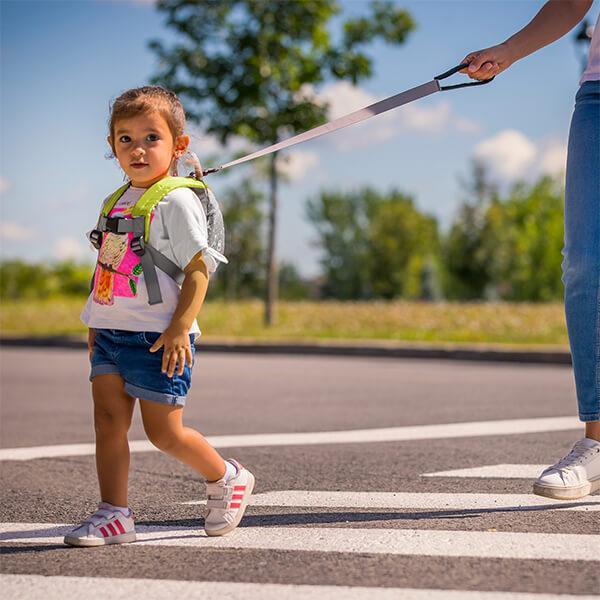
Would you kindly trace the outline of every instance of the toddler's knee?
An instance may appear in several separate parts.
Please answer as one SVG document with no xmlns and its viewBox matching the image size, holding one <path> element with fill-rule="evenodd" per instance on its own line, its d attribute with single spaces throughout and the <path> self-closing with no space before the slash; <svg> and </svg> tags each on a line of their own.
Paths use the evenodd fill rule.
<svg viewBox="0 0 600 600">
<path fill-rule="evenodd" d="M 145 427 L 146 434 L 150 442 L 157 448 L 165 453 L 169 453 L 178 443 L 178 435 L 174 432 L 161 430 L 157 431 L 148 427 Z"/>
<path fill-rule="evenodd" d="M 96 436 L 112 436 L 127 433 L 131 423 L 131 419 L 104 409 L 96 407 L 94 413 L 94 425 Z"/>
</svg>

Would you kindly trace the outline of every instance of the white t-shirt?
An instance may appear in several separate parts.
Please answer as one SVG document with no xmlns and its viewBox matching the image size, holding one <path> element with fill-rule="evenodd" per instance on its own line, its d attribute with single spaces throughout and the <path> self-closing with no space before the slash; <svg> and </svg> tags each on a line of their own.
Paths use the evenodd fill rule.
<svg viewBox="0 0 600 600">
<path fill-rule="evenodd" d="M 105 231 L 94 275 L 94 286 L 80 315 L 81 320 L 89 327 L 142 331 L 163 332 L 169 325 L 178 304 L 181 288 L 173 279 L 156 266 L 156 271 L 163 302 L 152 305 L 148 304 L 148 295 L 139 257 L 129 248 L 133 233 L 117 234 Z M 148 243 L 175 263 L 183 270 L 200 250 L 209 272 L 214 272 L 218 265 L 218 260 L 207 243 L 207 225 L 205 212 L 196 194 L 190 188 L 177 188 L 165 196 L 156 206 L 151 216 Z M 114 206 L 109 216 L 131 217 L 131 209 L 146 189 L 130 186 Z M 188 333 L 201 333 L 196 318 Z M 86 234 L 89 240 L 90 231 Z"/>
<path fill-rule="evenodd" d="M 581 84 L 586 81 L 591 81 L 600 80 L 600 14 L 595 26 L 589 50 L 589 55 L 587 67 L 581 78 L 580 83 Z"/>
</svg>

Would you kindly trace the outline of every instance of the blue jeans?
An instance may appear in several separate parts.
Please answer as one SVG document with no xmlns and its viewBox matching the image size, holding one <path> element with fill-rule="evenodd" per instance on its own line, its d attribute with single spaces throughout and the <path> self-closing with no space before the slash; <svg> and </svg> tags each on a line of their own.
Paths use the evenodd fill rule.
<svg viewBox="0 0 600 600">
<path fill-rule="evenodd" d="M 574 371 L 580 420 L 586 422 L 600 420 L 600 81 L 589 81 L 583 83 L 578 91 L 569 135 L 565 197 L 565 243 L 563 251 L 562 278 L 565 290 L 565 311 Z"/>
<path fill-rule="evenodd" d="M 187 393 L 190 387 L 195 354 L 194 342 L 196 334 L 189 334 L 192 354 L 192 367 L 185 365 L 183 375 L 178 375 L 179 364 L 170 378 L 167 372 L 162 373 L 162 362 L 165 346 L 154 352 L 148 351 L 161 334 L 157 332 L 138 332 L 115 329 L 95 328 L 96 336 L 91 359 L 90 382 L 96 375 L 116 373 L 123 377 L 125 392 L 133 397 L 170 405 L 184 406 Z"/>
</svg>

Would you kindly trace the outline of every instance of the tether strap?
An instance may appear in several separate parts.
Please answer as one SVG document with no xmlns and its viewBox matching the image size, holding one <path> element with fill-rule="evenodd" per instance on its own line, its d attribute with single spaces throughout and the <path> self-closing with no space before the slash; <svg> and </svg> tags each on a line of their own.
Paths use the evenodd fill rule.
<svg viewBox="0 0 600 600">
<path fill-rule="evenodd" d="M 204 169 L 204 176 L 284 149 L 335 131 L 360 122 L 393 109 L 437 92 L 477 85 L 482 85 L 490 82 L 493 77 L 488 80 L 447 86 L 440 86 L 439 80 L 444 79 L 467 67 L 469 63 L 463 63 L 437 76 L 429 82 L 387 98 L 297 135 L 215 168 Z"/>
<path fill-rule="evenodd" d="M 372 117 L 439 91 L 440 87 L 436 79 L 427 83 L 395 95 L 343 116 L 280 142 L 218 167 L 205 170 L 204 175 L 225 169 L 260 157 L 321 136 L 360 122 Z"/>
</svg>

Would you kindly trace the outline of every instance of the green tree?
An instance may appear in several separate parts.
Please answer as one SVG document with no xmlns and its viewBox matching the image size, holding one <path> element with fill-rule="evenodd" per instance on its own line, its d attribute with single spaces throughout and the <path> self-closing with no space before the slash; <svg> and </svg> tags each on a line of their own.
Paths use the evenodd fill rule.
<svg viewBox="0 0 600 600">
<path fill-rule="evenodd" d="M 229 260 L 229 264 L 219 269 L 211 286 L 217 294 L 233 299 L 259 296 L 264 284 L 264 246 L 262 233 L 264 226 L 263 204 L 264 196 L 253 184 L 251 180 L 247 179 L 225 191 L 220 199 L 226 231 L 226 254 Z"/>
<path fill-rule="evenodd" d="M 284 261 L 280 266 L 279 273 L 279 285 L 281 292 L 281 297 L 286 300 L 304 300 L 308 298 L 310 293 L 309 286 L 306 281 L 302 278 L 295 265 Z"/>
<path fill-rule="evenodd" d="M 71 260 L 57 262 L 53 264 L 45 263 L 28 263 L 22 260 L 17 259 L 0 262 L 0 299 L 40 299 L 65 295 L 77 295 L 84 296 L 89 293 L 89 282 L 93 266 L 84 263 L 79 264 Z"/>
<path fill-rule="evenodd" d="M 424 298 L 433 294 L 433 290 L 425 290 L 426 272 L 439 252 L 439 245 L 437 223 L 434 218 L 424 215 L 415 207 L 413 199 L 393 190 L 387 197 L 380 197 L 374 205 L 375 209 L 372 213 L 369 236 L 369 259 L 371 264 L 370 271 L 373 291 L 375 296 L 387 299 L 402 297 L 417 299 Z"/>
<path fill-rule="evenodd" d="M 564 189 L 561 184 L 546 175 L 530 186 L 523 183 L 516 184 L 506 198 L 492 202 L 486 214 L 486 230 L 485 253 L 491 279 L 501 298 L 514 301 L 545 301 L 561 299 L 563 295 L 561 268 L 563 240 L 563 209 Z"/>
<path fill-rule="evenodd" d="M 370 215 L 369 203 L 376 193 L 368 189 L 347 193 L 325 191 L 315 198 L 308 201 L 306 207 L 307 217 L 316 229 L 316 242 L 322 250 L 321 264 L 324 275 L 324 282 L 320 293 L 326 298 L 351 299 L 364 299 L 372 297 L 368 260 Z"/>
<path fill-rule="evenodd" d="M 179 41 L 169 48 L 157 40 L 151 40 L 150 47 L 160 59 L 160 69 L 153 82 L 170 88 L 183 98 L 189 118 L 199 123 L 225 143 L 231 135 L 242 136 L 257 145 L 272 144 L 282 137 L 306 130 L 322 123 L 326 117 L 326 108 L 315 101 L 306 90 L 329 79 L 349 80 L 356 83 L 372 75 L 372 60 L 362 49 L 377 39 L 400 45 L 415 26 L 409 14 L 391 2 L 371 2 L 369 16 L 342 21 L 340 35 L 332 35 L 328 28 L 341 8 L 334 0 L 271 1 L 259 0 L 160 0 L 156 7 L 167 16 L 167 25 L 180 34 Z M 278 174 L 276 153 L 270 156 L 270 175 L 267 257 L 267 279 L 265 320 L 268 325 L 274 321 L 273 306 L 277 296 L 276 239 Z"/>
<path fill-rule="evenodd" d="M 435 278 L 439 249 L 437 222 L 433 218 L 423 214 L 416 208 L 411 198 L 395 190 L 385 194 L 367 188 L 349 193 L 324 192 L 307 203 L 307 217 L 316 228 L 317 242 L 323 252 L 321 262 L 325 280 L 322 290 L 323 296 L 341 299 L 394 298 L 401 297 L 434 299 L 438 294 Z"/>
<path fill-rule="evenodd" d="M 487 234 L 487 212 L 490 204 L 497 195 L 496 187 L 491 182 L 487 171 L 483 163 L 472 161 L 469 179 L 460 181 L 466 197 L 461 205 L 442 246 L 442 253 L 445 295 L 449 298 L 466 300 L 483 298 L 491 283 L 490 267 L 485 244 Z"/>
</svg>

